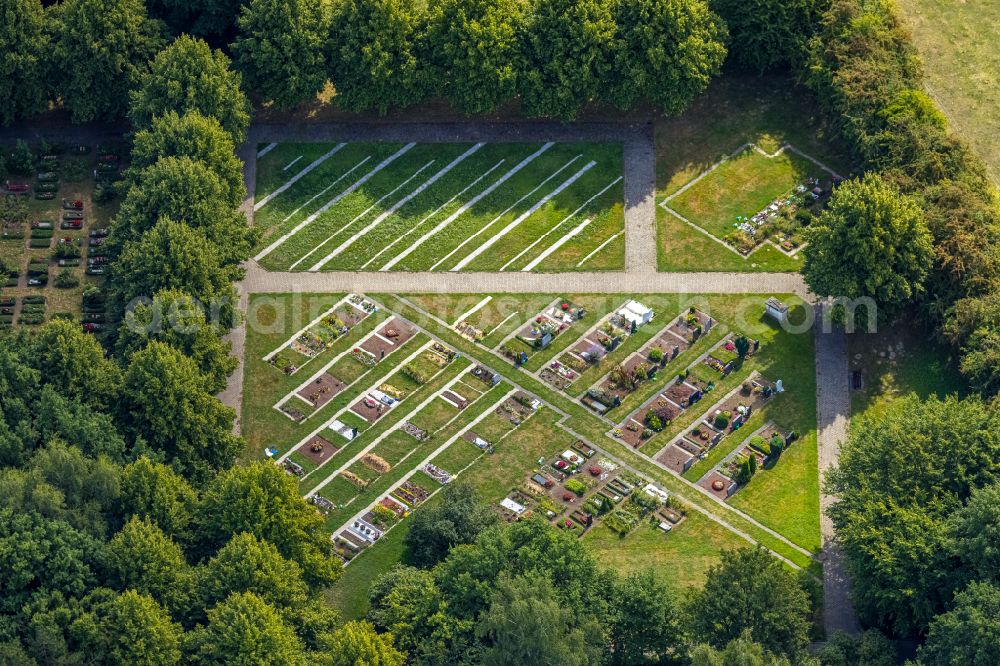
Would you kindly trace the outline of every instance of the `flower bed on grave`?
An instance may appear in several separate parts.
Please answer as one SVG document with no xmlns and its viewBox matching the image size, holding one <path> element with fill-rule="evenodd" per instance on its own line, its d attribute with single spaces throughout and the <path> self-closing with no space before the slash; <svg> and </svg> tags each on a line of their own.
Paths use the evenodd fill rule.
<svg viewBox="0 0 1000 666">
<path fill-rule="evenodd" d="M 746 256 L 769 238 L 787 254 L 793 254 L 802 244 L 802 231 L 822 209 L 832 190 L 833 182 L 831 178 L 823 179 L 808 177 L 800 183 L 791 191 L 776 198 L 758 212 L 750 216 L 737 216 L 733 230 L 721 239 Z"/>
<path fill-rule="evenodd" d="M 340 476 L 358 488 L 362 490 L 366 488 L 368 484 L 368 482 L 349 470 L 340 471 Z"/>
<path fill-rule="evenodd" d="M 715 323 L 713 319 L 706 314 L 691 306 L 688 311 L 678 316 L 668 328 L 669 331 L 691 344 L 693 343 L 711 330 Z"/>
<path fill-rule="evenodd" d="M 411 507 L 417 506 L 425 501 L 430 495 L 430 493 L 418 485 L 410 481 L 406 481 L 392 493 L 393 495 Z M 448 475 L 449 480 L 451 475 Z"/>
<path fill-rule="evenodd" d="M 362 464 L 381 475 L 386 473 L 391 470 L 391 465 L 380 456 L 370 453 L 364 455 L 361 459 Z"/>
</svg>

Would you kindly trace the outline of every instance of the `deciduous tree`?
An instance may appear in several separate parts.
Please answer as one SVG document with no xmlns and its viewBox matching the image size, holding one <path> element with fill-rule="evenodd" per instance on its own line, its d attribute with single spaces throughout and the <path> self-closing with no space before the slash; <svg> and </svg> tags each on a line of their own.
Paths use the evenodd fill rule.
<svg viewBox="0 0 1000 666">
<path fill-rule="evenodd" d="M 111 283 L 112 307 L 120 313 L 162 291 L 174 290 L 186 293 L 197 299 L 204 307 L 211 308 L 215 319 L 224 327 L 230 327 L 235 319 L 235 296 L 231 281 L 238 277 L 240 270 L 235 266 L 224 267 L 215 246 L 202 231 L 168 218 L 162 218 L 137 240 L 126 242 L 119 257 L 114 262 Z"/>
<path fill-rule="evenodd" d="M 362 621 L 350 621 L 339 629 L 330 637 L 327 649 L 329 660 L 325 662 L 331 666 L 403 666 L 407 657 L 393 646 L 393 638 L 391 634 L 379 634 L 371 623 Z"/>
<path fill-rule="evenodd" d="M 124 388 L 119 408 L 119 419 L 135 437 L 142 437 L 153 450 L 161 453 L 172 467 L 187 477 L 203 482 L 216 473 L 231 466 L 242 447 L 242 440 L 231 433 L 235 412 L 217 400 L 207 389 L 207 383 L 194 361 L 172 347 L 154 340 L 148 346 L 132 355 L 125 376 Z"/>
<path fill-rule="evenodd" d="M 936 618 L 931 622 L 926 641 L 918 653 L 921 666 L 955 666 L 961 664 L 980 664 L 997 663 L 1000 658 L 1000 587 L 986 583 L 974 583 L 956 596 L 952 609 Z"/>
<path fill-rule="evenodd" d="M 297 482 L 277 466 L 269 463 L 257 463 L 230 469 L 213 479 L 204 493 L 201 509 L 198 514 L 198 533 L 203 552 L 210 552 L 226 543 L 232 534 L 245 532 L 273 544 L 284 557 L 298 563 L 307 582 L 314 586 L 328 586 L 340 575 L 340 561 L 333 554 L 328 534 L 322 530 L 323 517 L 299 495 Z"/>
<path fill-rule="evenodd" d="M 175 617 L 182 617 L 198 604 L 194 572 L 187 562 L 180 547 L 173 541 L 155 524 L 146 519 L 134 517 L 107 543 L 105 565 L 107 571 L 105 580 L 108 585 L 120 591 L 133 590 L 150 596 L 171 611 Z"/>
<path fill-rule="evenodd" d="M 354 111 L 376 109 L 383 115 L 392 107 L 404 107 L 419 101 L 422 96 L 416 45 L 418 30 L 423 20 L 423 5 L 405 0 L 343 0 L 334 15 L 327 44 L 331 79 L 337 91 L 337 100 L 340 105 Z"/>
<path fill-rule="evenodd" d="M 5 100 L 0 106 L 0 125 L 8 126 L 16 120 L 42 112 L 47 108 L 48 94 L 47 82 L 49 61 L 47 57 L 51 36 L 46 26 L 45 13 L 40 0 L 1 0 L 0 5 L 0 99 Z"/>
<path fill-rule="evenodd" d="M 713 76 L 719 73 L 726 55 L 724 23 L 708 7 L 704 0 L 622 0 L 614 5 L 617 28 L 613 57 L 613 75 L 608 82 L 608 93 L 601 92 L 621 108 L 626 109 L 643 99 L 651 101 L 668 114 L 677 114 L 686 108 L 695 97 L 704 91 Z"/>
<path fill-rule="evenodd" d="M 231 46 L 240 70 L 244 75 L 247 85 L 264 99 L 282 108 L 291 108 L 314 99 L 327 80 L 325 46 L 329 22 L 325 3 L 304 0 L 252 0 L 244 6 L 238 19 L 239 35 Z"/>
<path fill-rule="evenodd" d="M 693 632 L 698 639 L 718 648 L 723 648 L 729 642 L 740 638 L 743 630 L 750 630 L 754 640 L 771 652 L 794 660 L 802 655 L 809 639 L 809 619 L 810 607 L 808 597 L 793 575 L 784 568 L 783 564 L 761 548 L 748 548 L 740 550 L 724 552 L 721 563 L 709 569 L 706 585 L 692 598 L 690 618 Z"/>
<path fill-rule="evenodd" d="M 255 235 L 248 226 L 246 217 L 232 206 L 230 187 L 206 164 L 185 156 L 161 158 L 135 175 L 135 183 L 128 192 L 113 223 L 109 250 L 114 257 L 128 241 L 137 239 L 163 218 L 170 218 L 201 231 L 214 246 L 216 255 L 227 264 L 237 264 L 249 257 Z"/>
<path fill-rule="evenodd" d="M 113 120 L 123 115 L 127 109 L 128 92 L 139 80 L 149 61 L 163 44 L 162 23 L 148 18 L 143 0 L 69 0 L 55 6 L 52 13 L 55 23 L 54 38 L 50 53 L 56 90 L 63 103 L 70 109 L 73 121 Z"/>
<path fill-rule="evenodd" d="M 145 456 L 124 467 L 121 482 L 121 495 L 118 507 L 121 521 L 125 522 L 134 517 L 147 519 L 154 523 L 175 541 L 186 545 L 191 539 L 190 527 L 198 501 L 197 493 L 184 478 L 167 465 L 153 462 Z"/>
<path fill-rule="evenodd" d="M 760 74 L 774 70 L 782 70 L 801 65 L 805 61 L 810 36 L 817 32 L 821 15 L 829 6 L 829 0 L 710 0 L 711 8 L 720 15 L 729 27 L 731 59 L 737 66 Z"/>
<path fill-rule="evenodd" d="M 608 592 L 608 618 L 606 626 L 610 648 L 610 663 L 619 666 L 627 666 L 644 663 L 651 656 L 665 657 L 683 644 L 679 613 L 673 592 L 650 570 L 645 570 L 614 581 Z"/>
<path fill-rule="evenodd" d="M 812 290 L 820 296 L 844 297 L 850 299 L 869 298 L 873 300 L 880 322 L 890 321 L 923 290 L 922 284 L 933 256 L 930 236 L 922 212 L 914 199 L 903 195 L 879 175 L 871 174 L 860 180 L 845 182 L 833 194 L 825 210 L 808 229 L 809 244 L 804 251 L 803 275 Z"/>
<path fill-rule="evenodd" d="M 444 501 L 415 514 L 403 542 L 409 550 L 408 557 L 418 567 L 430 567 L 446 557 L 451 548 L 457 545 L 473 543 L 480 532 L 498 522 L 498 515 L 489 507 L 481 503 L 472 487 L 462 482 L 447 485 L 444 491 Z"/>
<path fill-rule="evenodd" d="M 156 55 L 148 70 L 141 74 L 137 86 L 129 95 L 129 117 L 137 128 L 148 128 L 153 119 L 170 111 L 180 114 L 195 111 L 204 116 L 215 118 L 230 135 L 236 145 L 244 142 L 250 119 L 250 104 L 242 90 L 240 74 L 231 70 L 229 58 L 219 50 L 213 50 L 202 40 L 183 34 Z"/>
<path fill-rule="evenodd" d="M 474 114 L 489 113 L 516 95 L 520 53 L 520 41 L 526 25 L 529 5 L 525 0 L 447 0 L 430 6 L 426 37 L 418 42 L 419 58 L 424 65 L 422 74 L 427 80 L 427 88 L 446 97 L 463 111 Z"/>
<path fill-rule="evenodd" d="M 302 579 L 302 569 L 296 562 L 283 558 L 275 546 L 248 533 L 237 533 L 199 571 L 199 589 L 203 597 L 205 606 L 210 607 L 237 592 L 251 592 L 278 609 L 289 609 L 303 605 L 308 597 L 308 588 Z"/>
<path fill-rule="evenodd" d="M 205 308 L 188 294 L 175 290 L 157 292 L 150 304 L 140 304 L 127 313 L 116 341 L 116 348 L 122 359 L 127 359 L 133 353 L 145 347 L 150 341 L 159 340 L 181 351 L 195 361 L 208 383 L 207 390 L 211 393 L 220 393 L 226 386 L 228 377 L 237 365 L 237 359 L 230 354 L 231 345 L 220 337 L 224 332 L 218 324 L 207 322 Z"/>
<path fill-rule="evenodd" d="M 170 109 L 163 114 L 152 119 L 149 126 L 136 132 L 130 157 L 130 165 L 127 174 L 131 182 L 135 183 L 146 168 L 154 165 L 159 159 L 169 157 L 186 157 L 204 164 L 229 187 L 224 199 L 232 206 L 238 206 L 246 195 L 243 177 L 242 164 L 235 154 L 235 145 L 231 135 L 224 130 L 216 118 L 203 116 L 195 110 L 180 115 Z"/>
<path fill-rule="evenodd" d="M 599 0 L 537 0 L 522 46 L 525 69 L 518 80 L 524 108 L 529 115 L 571 120 L 576 117 L 580 107 L 599 95 L 611 69 L 616 27 L 610 3 Z"/>
<path fill-rule="evenodd" d="M 203 666 L 264 663 L 276 666 L 297 666 L 309 663 L 300 640 L 274 607 L 252 593 L 237 593 L 208 611 L 208 621 L 187 634 L 185 641 L 185 652 L 191 663 Z"/>
<path fill-rule="evenodd" d="M 513 578 L 503 575 L 498 579 L 491 604 L 478 623 L 477 633 L 488 642 L 482 656 L 482 663 L 491 666 L 514 666 L 524 664 L 536 664 L 540 666 L 581 666 L 595 662 L 597 655 L 584 649 L 587 645 L 583 628 L 577 625 L 572 611 L 562 606 L 556 598 L 550 580 L 541 573 Z"/>
<path fill-rule="evenodd" d="M 134 664 L 138 666 L 167 666 L 181 663 L 181 653 L 180 649 L 182 630 L 152 598 L 132 590 L 128 590 L 114 598 L 96 605 L 92 614 L 86 615 L 75 623 L 74 631 L 86 635 L 82 647 L 95 663 L 122 664 Z"/>
</svg>

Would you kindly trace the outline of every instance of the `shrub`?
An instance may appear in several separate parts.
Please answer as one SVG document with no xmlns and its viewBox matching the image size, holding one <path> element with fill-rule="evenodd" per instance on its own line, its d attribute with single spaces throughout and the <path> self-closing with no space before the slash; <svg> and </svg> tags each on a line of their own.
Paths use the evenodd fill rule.
<svg viewBox="0 0 1000 666">
<path fill-rule="evenodd" d="M 662 363 L 664 358 L 664 354 L 662 349 L 658 347 L 655 347 L 649 351 L 649 360 L 654 363 Z"/>
<path fill-rule="evenodd" d="M 715 415 L 713 423 L 718 429 L 722 429 L 726 428 L 729 424 L 731 416 L 731 412 L 727 411 L 721 411 Z"/>
<path fill-rule="evenodd" d="M 646 416 L 646 424 L 652 429 L 656 431 L 662 430 L 663 424 L 660 418 L 656 414 L 651 411 Z"/>
<path fill-rule="evenodd" d="M 21 139 L 17 140 L 15 148 L 7 162 L 7 168 L 11 173 L 25 175 L 29 174 L 33 171 L 34 165 L 34 157 L 26 142 Z"/>
<path fill-rule="evenodd" d="M 565 488 L 569 491 L 574 493 L 579 496 L 581 496 L 586 492 L 587 486 L 582 482 L 577 479 L 569 478 L 564 484 Z"/>
<path fill-rule="evenodd" d="M 755 435 L 750 439 L 749 444 L 751 447 L 759 451 L 766 456 L 770 454 L 772 449 L 768 442 L 761 436 Z"/>
<path fill-rule="evenodd" d="M 67 268 L 59 272 L 54 279 L 53 283 L 55 287 L 67 289 L 77 287 L 80 283 L 80 279 L 76 272 Z"/>
</svg>

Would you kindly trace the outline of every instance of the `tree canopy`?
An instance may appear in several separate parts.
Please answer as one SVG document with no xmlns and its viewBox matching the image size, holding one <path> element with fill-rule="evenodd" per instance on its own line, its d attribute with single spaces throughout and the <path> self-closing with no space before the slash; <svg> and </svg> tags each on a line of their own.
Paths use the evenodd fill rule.
<svg viewBox="0 0 1000 666">
<path fill-rule="evenodd" d="M 973 583 L 970 587 L 956 595 L 952 609 L 934 619 L 930 626 L 926 642 L 920 649 L 918 654 L 920 666 L 954 666 L 958 664 L 979 664 L 996 663 L 1000 656 L 1000 586 L 984 583 Z"/>
<path fill-rule="evenodd" d="M 521 37 L 525 29 L 529 6 L 524 0 L 446 0 L 429 7 L 426 37 L 418 43 L 420 61 L 425 63 L 421 73 L 427 80 L 428 88 L 445 97 L 466 113 L 488 113 L 517 95 Z"/>
<path fill-rule="evenodd" d="M 233 410 L 216 400 L 208 390 L 209 385 L 194 361 L 175 348 L 158 341 L 153 341 L 131 356 L 125 376 L 123 393 L 120 403 L 120 418 L 135 437 L 141 437 L 154 450 L 164 456 L 174 469 L 188 477 L 203 481 L 211 477 L 211 473 L 230 468 L 242 447 L 242 440 L 232 434 Z"/>
<path fill-rule="evenodd" d="M 913 395 L 898 398 L 874 415 L 861 416 L 841 450 L 839 466 L 827 476 L 830 489 L 840 499 L 830 510 L 854 584 L 854 602 L 863 621 L 890 632 L 906 635 L 923 631 L 934 616 L 946 610 L 953 594 L 963 583 L 961 556 L 977 559 L 977 545 L 967 534 L 983 516 L 979 501 L 955 515 L 951 527 L 948 519 L 980 488 L 996 483 L 1000 469 L 1000 415 L 980 400 L 932 397 L 922 400 Z"/>
<path fill-rule="evenodd" d="M 724 552 L 720 564 L 710 569 L 706 584 L 691 600 L 691 619 L 695 635 L 703 641 L 717 648 L 723 648 L 731 641 L 738 640 L 744 630 L 750 630 L 754 640 L 770 652 L 794 660 L 801 656 L 809 641 L 808 615 L 810 606 L 808 596 L 794 576 L 763 548 Z"/>
<path fill-rule="evenodd" d="M 409 550 L 408 559 L 417 566 L 429 568 L 445 557 L 453 546 L 473 543 L 480 532 L 499 521 L 497 514 L 488 507 L 480 502 L 473 489 L 465 483 L 457 482 L 444 487 L 442 502 L 415 514 L 403 542 Z"/>
<path fill-rule="evenodd" d="M 826 10 L 830 0 L 710 0 L 711 8 L 724 19 L 730 31 L 730 59 L 739 67 L 760 74 L 773 70 L 780 70 L 801 66 L 806 57 L 809 39 L 817 30 L 822 12 Z"/>
<path fill-rule="evenodd" d="M 650 100 L 668 114 L 679 114 L 707 87 L 712 77 L 718 74 L 726 55 L 726 25 L 700 0 L 622 0 L 614 5 L 617 32 L 613 56 L 613 74 L 610 79 L 610 99 L 621 108 L 626 109 L 643 100 Z"/>
<path fill-rule="evenodd" d="M 420 68 L 416 51 L 417 32 L 423 20 L 422 5 L 404 0 L 343 0 L 336 9 L 331 25 L 327 47 L 330 76 L 337 91 L 337 102 L 353 112 L 375 109 L 383 115 L 392 107 L 406 107 L 422 99 Z"/>
<path fill-rule="evenodd" d="M 530 18 L 522 49 L 524 58 L 523 71 L 519 81 L 523 107 L 529 115 L 553 117 L 564 120 L 574 120 L 580 107 L 598 95 L 611 70 L 613 45 L 616 28 L 611 4 L 597 0 L 538 0 Z"/>
<path fill-rule="evenodd" d="M 42 112 L 47 108 L 49 93 L 47 82 L 50 62 L 48 56 L 51 36 L 45 25 L 45 13 L 40 0 L 1 0 L 0 5 L 0 99 L 5 100 L 0 106 L 0 126 L 8 126 L 16 120 Z"/>
<path fill-rule="evenodd" d="M 917 201 L 902 194 L 879 175 L 871 174 L 860 180 L 846 182 L 836 189 L 824 210 L 808 229 L 809 244 L 804 250 L 803 275 L 812 290 L 819 295 L 851 299 L 872 298 L 880 322 L 889 322 L 908 304 L 921 293 L 932 257 L 931 237 Z"/>
<path fill-rule="evenodd" d="M 238 21 L 239 33 L 231 48 L 249 86 L 264 98 L 281 108 L 291 108 L 314 99 L 327 80 L 327 66 L 325 50 L 329 20 L 325 3 L 306 0 L 252 0 L 243 6 Z"/>
<path fill-rule="evenodd" d="M 112 265 L 111 291 L 117 310 L 122 313 L 129 307 L 162 291 L 174 290 L 186 293 L 197 299 L 202 306 L 218 313 L 217 321 L 228 328 L 235 318 L 235 296 L 231 281 L 239 270 L 235 267 L 225 267 L 219 258 L 215 246 L 202 231 L 164 217 L 137 240 L 126 242 L 119 257 Z"/>
<path fill-rule="evenodd" d="M 176 111 L 168 111 L 152 119 L 149 126 L 136 132 L 130 157 L 129 180 L 134 183 L 140 180 L 146 168 L 155 165 L 159 159 L 168 157 L 189 158 L 205 165 L 229 188 L 223 199 L 233 206 L 239 205 L 246 196 L 241 162 L 235 155 L 235 144 L 231 134 L 227 133 L 215 118 L 191 111 L 179 116 Z"/>
<path fill-rule="evenodd" d="M 126 113 L 129 90 L 140 80 L 152 56 L 163 46 L 162 23 L 148 18 L 143 0 L 68 0 L 55 6 L 52 12 L 55 24 L 51 53 L 54 85 L 57 95 L 70 111 L 74 121 L 115 120 Z"/>
<path fill-rule="evenodd" d="M 229 58 L 219 50 L 213 50 L 202 40 L 182 34 L 154 57 L 147 71 L 141 73 L 136 86 L 129 95 L 129 117 L 137 128 L 148 128 L 153 119 L 166 113 L 184 114 L 193 111 L 207 117 L 215 118 L 230 135 L 235 144 L 244 142 L 250 119 L 250 104 L 242 90 L 240 74 L 231 70 Z"/>
</svg>

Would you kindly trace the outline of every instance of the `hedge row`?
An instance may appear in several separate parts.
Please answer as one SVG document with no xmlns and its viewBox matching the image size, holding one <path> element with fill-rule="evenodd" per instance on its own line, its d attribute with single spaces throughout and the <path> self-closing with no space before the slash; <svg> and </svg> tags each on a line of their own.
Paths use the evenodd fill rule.
<svg viewBox="0 0 1000 666">
<path fill-rule="evenodd" d="M 935 238 L 935 261 L 921 309 L 940 337 L 959 349 L 961 369 L 976 388 L 991 395 L 1000 390 L 1000 257 L 1000 200 L 981 159 L 960 139 L 949 132 L 944 118 L 923 90 L 922 68 L 911 41 L 888 0 L 835 0 L 824 15 L 820 34 L 812 39 L 803 81 L 815 92 L 832 128 L 869 171 L 879 171 L 903 191 L 921 198 L 929 229 Z"/>
</svg>

